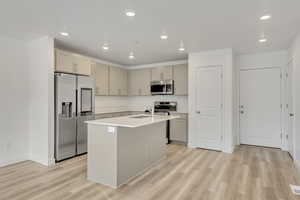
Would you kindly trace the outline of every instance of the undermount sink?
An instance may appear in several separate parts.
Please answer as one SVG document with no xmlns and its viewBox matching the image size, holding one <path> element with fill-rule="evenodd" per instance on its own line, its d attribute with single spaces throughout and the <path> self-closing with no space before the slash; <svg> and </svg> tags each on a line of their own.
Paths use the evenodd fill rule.
<svg viewBox="0 0 300 200">
<path fill-rule="evenodd" d="M 133 116 L 129 118 L 141 119 L 146 118 L 152 117 L 150 116 L 145 115 L 141 115 L 139 116 Z"/>
</svg>

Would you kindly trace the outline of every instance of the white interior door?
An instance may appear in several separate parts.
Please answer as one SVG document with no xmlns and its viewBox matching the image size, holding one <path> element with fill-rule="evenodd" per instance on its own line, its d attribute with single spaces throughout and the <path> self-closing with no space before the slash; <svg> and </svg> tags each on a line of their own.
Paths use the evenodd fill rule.
<svg viewBox="0 0 300 200">
<path fill-rule="evenodd" d="M 195 105 L 196 109 L 195 126 L 196 133 L 197 147 L 218 150 L 222 150 L 222 98 L 222 67 L 209 67 L 205 68 L 198 68 L 195 73 L 196 79 L 196 101 Z"/>
<path fill-rule="evenodd" d="M 279 68 L 270 68 L 268 69 L 262 69 L 244 70 L 240 71 L 240 143 L 245 144 L 281 148 L 281 81 L 280 74 L 281 72 Z"/>
<path fill-rule="evenodd" d="M 293 62 L 290 62 L 288 65 L 287 71 L 286 88 L 286 115 L 285 119 L 286 119 L 285 127 L 287 138 L 287 143 L 288 151 L 293 158 L 294 152 L 294 139 L 293 135 L 294 119 L 293 96 L 293 89 L 292 85 L 293 79 L 292 80 L 293 74 Z"/>
</svg>

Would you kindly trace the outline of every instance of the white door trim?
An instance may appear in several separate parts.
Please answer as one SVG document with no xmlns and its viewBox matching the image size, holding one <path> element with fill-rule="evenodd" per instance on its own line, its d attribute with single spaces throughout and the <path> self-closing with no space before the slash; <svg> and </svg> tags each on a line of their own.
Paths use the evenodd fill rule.
<svg viewBox="0 0 300 200">
<path fill-rule="evenodd" d="M 293 107 L 293 112 L 294 116 L 293 119 L 293 123 L 292 132 L 291 132 L 293 140 L 292 142 L 293 148 L 293 152 L 291 156 L 292 156 L 294 160 L 295 156 L 295 151 L 296 153 L 295 144 L 295 107 L 294 103 L 295 103 L 294 97 L 295 99 L 293 83 L 294 77 L 293 79 L 294 65 L 293 63 L 294 61 L 292 57 L 288 62 L 285 73 L 286 73 L 284 77 L 285 77 L 285 102 L 284 106 L 285 110 L 284 114 L 284 118 L 283 120 L 289 124 L 284 123 L 284 130 L 285 136 L 284 138 L 285 150 L 290 153 L 289 144 L 289 139 L 286 138 L 288 133 L 287 132 L 287 126 L 291 125 L 289 123 L 290 118 L 289 115 L 290 114 L 289 109 L 291 107 L 288 97 L 288 90 L 289 90 L 288 86 L 289 76 L 291 79 L 291 83 L 290 83 L 292 88 L 291 93 L 292 91 L 292 98 L 291 102 Z M 292 74 L 290 74 L 289 67 L 293 68 L 292 69 Z M 289 105 L 288 107 L 286 106 Z"/>
<path fill-rule="evenodd" d="M 250 68 L 240 68 L 238 72 L 239 73 L 239 77 L 238 90 L 239 92 L 237 109 L 238 115 L 237 120 L 239 120 L 239 124 L 241 124 L 240 121 L 240 103 L 241 87 L 240 72 L 243 71 L 260 70 L 275 69 L 279 69 L 280 71 L 280 102 L 281 106 L 280 121 L 281 139 L 281 144 L 280 149 L 283 150 L 285 149 L 286 138 L 284 136 L 283 123 L 284 117 L 285 111 L 284 113 L 283 99 L 285 99 L 285 97 L 283 95 L 285 94 L 284 85 L 285 81 L 283 81 L 284 77 L 282 71 L 283 73 L 283 69 L 280 67 L 252 67 Z M 238 129 L 237 140 L 237 144 L 240 145 L 241 131 L 241 126 L 239 125 Z"/>
</svg>

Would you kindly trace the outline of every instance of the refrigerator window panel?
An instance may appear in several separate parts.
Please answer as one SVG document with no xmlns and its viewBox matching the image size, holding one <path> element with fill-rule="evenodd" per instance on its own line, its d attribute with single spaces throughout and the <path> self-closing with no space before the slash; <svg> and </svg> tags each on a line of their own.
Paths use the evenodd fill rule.
<svg viewBox="0 0 300 200">
<path fill-rule="evenodd" d="M 92 88 L 81 88 L 81 113 L 93 112 L 92 111 Z"/>
</svg>

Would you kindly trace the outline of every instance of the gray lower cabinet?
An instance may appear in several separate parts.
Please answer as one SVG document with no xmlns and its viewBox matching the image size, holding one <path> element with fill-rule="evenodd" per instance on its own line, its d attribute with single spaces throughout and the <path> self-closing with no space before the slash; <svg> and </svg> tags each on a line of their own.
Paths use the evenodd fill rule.
<svg viewBox="0 0 300 200">
<path fill-rule="evenodd" d="M 187 114 L 179 114 L 180 116 L 180 118 L 176 119 L 170 121 L 170 139 L 171 141 L 175 141 L 180 142 L 187 143 L 187 139 L 188 125 Z"/>
</svg>

